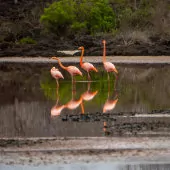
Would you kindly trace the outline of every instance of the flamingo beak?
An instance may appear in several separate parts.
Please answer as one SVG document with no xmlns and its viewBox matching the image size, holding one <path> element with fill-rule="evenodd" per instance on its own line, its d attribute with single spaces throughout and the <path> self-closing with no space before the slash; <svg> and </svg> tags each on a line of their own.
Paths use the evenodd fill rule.
<svg viewBox="0 0 170 170">
<path fill-rule="evenodd" d="M 114 72 L 118 74 L 118 72 L 116 68 L 114 68 Z"/>
</svg>

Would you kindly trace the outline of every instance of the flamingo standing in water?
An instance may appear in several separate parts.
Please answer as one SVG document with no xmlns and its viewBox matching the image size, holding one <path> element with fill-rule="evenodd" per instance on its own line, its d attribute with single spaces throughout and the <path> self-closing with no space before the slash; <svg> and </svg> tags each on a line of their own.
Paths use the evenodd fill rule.
<svg viewBox="0 0 170 170">
<path fill-rule="evenodd" d="M 108 77 L 109 79 L 109 72 L 116 72 L 114 73 L 118 74 L 118 72 L 115 66 L 115 65 L 110 62 L 106 62 L 106 41 L 104 40 L 102 41 L 103 45 L 103 64 L 106 71 L 107 71 Z"/>
<path fill-rule="evenodd" d="M 80 50 L 81 50 L 80 64 L 81 68 L 83 68 L 88 74 L 88 79 L 91 80 L 89 72 L 92 71 L 98 72 L 98 71 L 93 65 L 93 64 L 87 62 L 83 62 L 84 52 L 84 47 L 82 46 L 77 49 Z"/>
<path fill-rule="evenodd" d="M 57 68 L 53 67 L 52 67 L 50 71 L 53 78 L 55 78 L 57 83 L 57 89 L 59 86 L 58 79 L 62 78 L 63 80 L 64 78 L 62 74 Z"/>
<path fill-rule="evenodd" d="M 82 76 L 82 72 L 76 67 L 75 66 L 71 66 L 65 67 L 61 62 L 59 59 L 60 58 L 54 57 L 51 58 L 57 60 L 61 68 L 62 68 L 67 71 L 68 71 L 72 78 L 72 83 L 74 79 L 73 80 L 73 76 L 78 75 Z"/>
</svg>

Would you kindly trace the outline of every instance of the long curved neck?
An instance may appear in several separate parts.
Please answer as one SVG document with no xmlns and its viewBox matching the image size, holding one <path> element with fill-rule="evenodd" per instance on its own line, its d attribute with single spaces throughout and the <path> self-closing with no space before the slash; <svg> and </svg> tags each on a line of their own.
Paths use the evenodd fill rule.
<svg viewBox="0 0 170 170">
<path fill-rule="evenodd" d="M 81 53 L 80 62 L 81 67 L 83 63 L 84 52 L 84 49 L 82 49 Z"/>
<path fill-rule="evenodd" d="M 63 65 L 59 59 L 55 59 L 59 61 L 58 62 L 61 68 L 66 69 L 64 70 L 68 69 Z"/>
<path fill-rule="evenodd" d="M 106 45 L 107 44 L 103 43 L 103 62 L 106 62 Z"/>
</svg>

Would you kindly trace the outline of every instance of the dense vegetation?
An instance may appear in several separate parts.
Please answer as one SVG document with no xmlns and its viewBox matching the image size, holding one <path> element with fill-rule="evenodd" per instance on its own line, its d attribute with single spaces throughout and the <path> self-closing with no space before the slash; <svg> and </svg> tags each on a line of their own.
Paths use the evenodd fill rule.
<svg viewBox="0 0 170 170">
<path fill-rule="evenodd" d="M 167 1 L 143 0 L 108 0 L 81 0 L 77 1 L 73 0 L 63 0 L 61 1 L 54 2 L 46 8 L 45 7 L 44 12 L 41 16 L 41 21 L 48 30 L 55 33 L 59 35 L 63 33 L 75 33 L 76 31 L 81 33 L 84 32 L 88 34 L 92 34 L 104 32 L 111 32 L 115 33 L 115 30 L 119 31 L 123 31 L 125 29 L 130 29 L 143 31 L 144 30 L 151 30 L 158 33 L 165 33 L 169 34 L 169 32 L 167 20 L 170 9 L 170 7 Z"/>
<path fill-rule="evenodd" d="M 27 45 L 37 46 L 41 43 L 47 43 L 49 49 L 49 46 L 56 46 L 56 40 L 73 40 L 82 36 L 103 37 L 112 39 L 116 39 L 117 43 L 115 44 L 120 44 L 120 38 L 124 45 L 135 44 L 136 41 L 144 43 L 150 43 L 151 37 L 155 36 L 159 39 L 165 37 L 169 39 L 170 32 L 169 28 L 170 22 L 170 0 L 164 0 L 160 1 L 156 0 L 46 0 L 42 1 L 36 0 L 30 0 L 29 2 L 25 0 L 17 0 L 12 3 L 11 0 L 2 0 L 0 16 L 0 45 L 1 51 L 14 45 L 20 45 L 24 46 Z M 3 43 L 9 43 L 6 45 Z M 54 40 L 52 43 L 51 40 Z"/>
</svg>

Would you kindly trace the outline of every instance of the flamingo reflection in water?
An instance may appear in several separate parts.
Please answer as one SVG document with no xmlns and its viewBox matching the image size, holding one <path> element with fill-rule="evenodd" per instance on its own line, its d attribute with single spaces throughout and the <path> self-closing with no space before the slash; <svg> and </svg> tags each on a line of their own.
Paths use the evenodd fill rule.
<svg viewBox="0 0 170 170">
<path fill-rule="evenodd" d="M 72 97 L 70 101 L 69 102 L 65 104 L 65 107 L 71 110 L 73 110 L 77 108 L 81 103 L 82 101 L 82 97 L 81 97 L 77 100 L 75 100 L 76 91 L 76 87 L 74 86 L 76 86 L 73 82 L 72 84 Z"/>
<path fill-rule="evenodd" d="M 51 109 L 51 115 L 52 117 L 57 116 L 58 116 L 62 113 L 61 112 L 65 107 L 65 105 L 58 105 L 59 100 L 59 96 L 58 91 L 59 87 L 57 84 L 56 93 L 57 99 L 56 103 Z"/>
<path fill-rule="evenodd" d="M 97 90 L 93 92 L 90 91 L 91 83 L 92 82 L 88 82 L 88 86 L 87 91 L 82 94 L 81 96 L 84 101 L 90 101 L 91 100 L 97 95 L 98 91 L 99 90 Z M 84 115 L 84 107 L 83 102 L 82 100 L 81 107 L 82 112 Z"/>
<path fill-rule="evenodd" d="M 115 94 L 114 99 L 110 99 L 110 79 L 108 79 L 108 96 L 106 101 L 103 107 L 103 113 L 108 112 L 106 111 L 110 111 L 114 109 L 118 101 L 117 95 L 118 96 L 117 92 L 115 90 L 116 80 L 114 83 L 114 88 Z"/>
<path fill-rule="evenodd" d="M 112 99 L 108 99 L 110 98 L 110 80 L 108 76 L 108 96 L 106 101 L 103 107 L 103 113 L 107 113 L 105 112 L 110 111 L 114 109 L 118 101 L 118 97 L 117 99 L 118 94 L 115 92 L 115 94 L 114 99 L 110 100 Z M 105 135 L 109 135 L 111 133 L 106 129 L 108 128 L 107 123 L 105 120 L 103 123 L 103 130 Z M 114 83 L 114 91 L 115 91 L 116 81 Z"/>
</svg>

